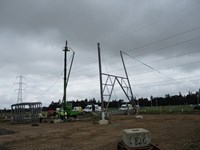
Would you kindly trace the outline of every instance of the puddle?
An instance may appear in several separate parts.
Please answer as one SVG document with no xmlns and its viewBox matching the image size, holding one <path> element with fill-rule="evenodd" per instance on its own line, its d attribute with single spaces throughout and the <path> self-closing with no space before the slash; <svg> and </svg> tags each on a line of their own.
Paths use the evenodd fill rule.
<svg viewBox="0 0 200 150">
<path fill-rule="evenodd" d="M 0 135 L 15 134 L 14 133 L 16 132 L 14 131 L 9 130 L 1 128 L 0 128 Z"/>
</svg>

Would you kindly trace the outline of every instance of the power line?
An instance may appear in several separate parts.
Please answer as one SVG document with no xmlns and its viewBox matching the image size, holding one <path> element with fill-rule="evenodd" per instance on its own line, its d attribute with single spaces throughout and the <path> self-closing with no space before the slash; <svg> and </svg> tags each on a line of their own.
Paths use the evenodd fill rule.
<svg viewBox="0 0 200 150">
<path fill-rule="evenodd" d="M 7 87 L 9 89 L 1 93 L 1 96 L 8 95 L 9 95 L 9 93 L 10 89 L 14 87 L 15 83 L 14 84 L 14 80 L 10 83 L 13 83 Z"/>
<path fill-rule="evenodd" d="M 180 42 L 169 45 L 166 46 L 158 49 L 154 49 L 150 51 L 146 52 L 144 52 L 144 54 L 140 55 L 142 54 L 136 55 L 133 56 L 135 57 L 142 56 L 147 54 L 150 53 L 164 49 L 172 47 L 183 44 L 189 42 L 199 39 L 200 39 L 200 36 L 197 36 L 197 37 L 190 39 L 185 40 Z M 126 52 L 128 52 L 127 50 Z"/>
<path fill-rule="evenodd" d="M 200 52 L 200 50 L 196 50 L 194 51 L 188 52 L 181 54 L 180 54 L 173 56 L 165 58 L 160 59 L 158 60 L 147 62 L 145 63 L 154 63 L 163 61 L 168 60 L 170 59 L 179 57 L 190 54 Z M 133 68 L 134 68 L 138 67 L 142 65 L 142 63 L 140 64 L 127 67 L 128 69 Z M 190 64 L 192 63 L 187 63 L 183 65 L 177 65 L 179 66 L 178 67 Z M 177 66 L 173 66 L 175 67 L 168 67 L 168 69 L 171 68 L 176 68 Z M 123 69 L 116 69 L 118 70 L 114 71 L 115 72 L 122 70 Z M 138 74 L 133 74 L 136 75 L 140 75 L 145 73 L 140 73 Z M 198 61 L 196 62 L 194 63 L 196 63 L 200 62 Z"/>
<path fill-rule="evenodd" d="M 184 64 L 171 67 L 169 67 L 162 69 L 158 69 L 159 71 L 162 70 L 170 69 L 175 68 L 179 68 L 184 66 L 196 64 L 200 63 L 200 59 L 199 61 L 191 62 L 193 63 L 188 63 Z M 135 74 L 132 75 L 139 75 L 148 73 L 153 72 L 155 71 L 149 71 L 147 72 Z"/>
<path fill-rule="evenodd" d="M 200 63 L 200 61 L 195 61 L 197 62 L 188 63 L 184 64 L 171 67 L 168 67 L 164 69 L 157 69 L 156 73 L 157 71 L 160 72 L 162 70 L 170 69 L 175 68 L 179 68 L 183 66 L 192 65 L 198 63 Z M 141 76 L 143 74 L 152 73 L 150 72 L 155 72 L 154 69 L 153 71 L 143 72 L 145 73 L 140 73 L 129 75 L 130 76 Z M 94 77 L 98 76 L 98 75 L 97 73 Z M 127 68 L 131 68 L 133 67 L 129 67 Z M 121 70 L 121 69 L 120 68 L 120 70 Z M 115 72 L 116 72 L 116 71 L 115 70 Z M 170 80 L 171 80 L 171 79 L 170 78 Z M 87 81 L 86 80 L 86 82 L 87 82 Z"/>
<path fill-rule="evenodd" d="M 43 93 L 33 99 L 37 99 L 36 100 L 47 93 L 58 81 L 62 76 L 63 74 L 62 72 L 61 74 L 53 83 L 53 84 L 48 87 Z"/>
<path fill-rule="evenodd" d="M 139 60 L 134 57 L 133 57 L 128 54 L 124 52 L 121 52 L 124 54 L 132 58 L 133 59 L 134 59 L 139 62 L 146 66 L 154 71 L 155 71 L 160 74 L 166 77 L 167 78 L 168 78 L 175 81 L 180 84 L 180 82 L 173 78 L 163 73 L 158 70 L 143 62 Z M 185 85 L 185 87 L 186 87 L 191 90 L 191 88 Z M 193 89 L 192 88 L 192 90 L 193 90 Z"/>
<path fill-rule="evenodd" d="M 181 32 L 170 36 L 157 41 L 151 42 L 141 46 L 133 49 L 131 50 L 126 51 L 126 52 L 133 51 L 143 48 L 147 47 L 151 45 L 157 44 L 164 41 L 168 40 L 181 35 L 188 33 L 192 31 L 199 30 L 200 29 L 200 25 L 199 27 L 193 28 L 186 31 Z M 176 44 L 174 45 L 182 44 L 183 43 L 197 39 L 199 39 L 200 37 L 200 36 L 199 36 L 195 37 L 195 38 L 183 41 Z"/>
<path fill-rule="evenodd" d="M 200 29 L 200 27 L 196 27 L 179 33 L 177 33 L 168 37 L 164 38 L 160 40 L 148 43 L 144 45 L 131 50 L 127 50 L 130 51 L 135 51 L 135 50 L 143 48 L 148 46 L 153 45 L 157 43 L 159 43 L 163 41 L 168 40 L 175 37 L 188 33 L 193 31 L 198 30 Z M 187 40 L 180 42 L 170 45 L 169 45 L 166 47 L 161 48 L 161 49 L 168 48 L 168 47 L 178 45 L 184 43 L 189 42 L 193 40 L 198 39 L 200 38 L 200 36 L 198 37 L 196 37 L 192 39 Z M 107 59 L 113 57 L 112 55 L 111 57 L 104 58 Z M 155 68 L 151 68 L 151 66 L 149 66 L 152 70 L 153 69 Z M 94 63 L 90 63 L 88 64 L 92 64 Z M 158 69 L 157 72 L 159 73 Z M 148 66 L 147 64 L 145 65 Z M 157 70 L 153 70 L 155 71 Z M 79 72 L 78 70 L 77 72 Z"/>
<path fill-rule="evenodd" d="M 140 46 L 133 49 L 125 50 L 125 52 L 135 51 L 149 46 L 154 45 L 167 40 L 174 38 L 178 36 L 180 36 L 193 31 L 198 30 L 200 29 L 200 26 L 197 26 L 197 27 L 186 30 L 185 31 L 174 34 L 159 40 L 148 43 Z M 117 55 L 110 56 L 106 58 L 105 59 L 105 60 L 108 59 L 112 57 L 115 57 L 119 54 L 115 54 Z M 192 40 L 196 39 L 195 37 L 194 39 L 190 39 Z M 184 41 L 182 42 L 188 42 L 186 41 L 188 40 Z M 199 39 L 199 36 L 198 37 Z"/>
<path fill-rule="evenodd" d="M 178 33 L 177 33 L 168 37 L 164 38 L 160 40 L 148 43 L 136 48 L 130 50 L 126 50 L 125 52 L 134 51 L 139 50 L 139 49 L 147 47 L 151 45 L 157 44 L 163 41 L 168 40 L 175 37 L 188 33 L 193 31 L 198 30 L 200 29 L 200 26 L 194 28 Z M 145 52 L 143 55 L 145 54 L 145 55 L 149 53 L 157 51 L 171 47 L 183 44 L 189 42 L 199 39 L 200 39 L 200 36 L 199 36 L 189 39 L 179 42 L 171 44 L 161 48 L 152 50 L 152 51 Z M 104 60 L 110 59 L 110 58 L 118 56 L 119 55 L 115 55 L 111 56 L 104 58 Z M 86 66 L 92 64 L 98 63 L 97 62 L 96 60 L 94 63 L 90 63 L 83 65 Z M 139 55 L 135 55 L 135 57 L 142 56 L 141 54 Z M 80 72 L 78 71 L 73 71 L 73 73 Z"/>
<path fill-rule="evenodd" d="M 179 54 L 169 57 L 164 58 L 157 60 L 148 62 L 148 63 L 152 63 L 159 62 L 170 59 L 175 58 L 186 55 L 195 53 L 200 52 L 200 50 L 195 50 L 193 51 L 188 52 L 180 54 Z"/>
<path fill-rule="evenodd" d="M 168 68 L 176 68 L 181 66 L 184 66 L 184 65 L 191 65 L 195 63 L 199 63 L 199 61 L 196 62 L 193 62 L 193 63 L 187 63 L 183 65 L 178 65 L 173 67 L 168 67 Z M 174 56 L 174 57 L 180 57 L 181 55 L 185 55 L 189 53 L 179 54 L 180 55 Z M 191 53 L 197 52 L 197 51 L 192 51 Z M 133 75 L 130 75 L 130 76 L 133 76 Z M 173 80 L 170 78 L 170 80 Z M 162 68 L 161 70 L 163 70 Z M 153 72 L 155 71 L 153 70 Z M 146 72 L 149 73 L 149 72 Z M 134 75 L 136 75 L 134 74 Z M 152 72 L 152 71 L 151 72 Z M 141 74 L 141 73 L 140 73 Z M 144 74 L 144 73 L 143 73 Z M 139 74 L 138 74 L 139 75 Z M 97 76 L 97 75 L 96 75 Z M 178 80 L 178 79 L 177 80 Z M 176 81 L 177 82 L 177 81 Z M 191 88 L 190 89 L 191 89 Z"/>
<path fill-rule="evenodd" d="M 37 99 L 42 96 L 46 94 L 58 81 L 62 76 L 63 75 L 63 71 L 59 76 L 53 83 L 53 84 L 48 87 L 43 93 L 33 99 Z M 71 56 L 68 60 L 67 66 L 70 60 L 71 61 L 72 58 L 72 54 Z M 73 51 L 74 51 L 71 47 L 69 48 Z"/>
<path fill-rule="evenodd" d="M 166 80 L 164 81 L 149 82 L 145 82 L 143 83 L 135 84 L 132 86 L 138 87 L 136 86 L 141 87 L 148 87 L 162 85 L 172 84 L 174 82 L 169 82 L 172 80 Z M 188 79 L 192 79 L 189 81 L 193 80 L 191 81 L 200 81 L 200 79 L 194 79 L 196 80 L 190 78 L 194 78 L 194 76 L 192 77 L 187 77 L 175 79 L 179 81 L 180 81 Z M 199 75 L 198 76 L 199 78 Z"/>
</svg>

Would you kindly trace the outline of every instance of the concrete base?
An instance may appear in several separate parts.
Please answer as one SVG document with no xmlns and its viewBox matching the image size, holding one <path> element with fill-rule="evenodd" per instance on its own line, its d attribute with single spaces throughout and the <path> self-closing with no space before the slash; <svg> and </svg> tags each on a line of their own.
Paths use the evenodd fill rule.
<svg viewBox="0 0 200 150">
<path fill-rule="evenodd" d="M 145 129 L 141 128 L 135 128 L 131 129 L 124 129 L 123 132 L 123 137 L 122 135 L 123 141 L 128 147 L 133 148 L 139 148 L 149 146 L 151 143 L 151 136 L 149 131 Z"/>
<path fill-rule="evenodd" d="M 135 118 L 138 119 L 143 119 L 143 116 L 141 115 L 136 115 Z"/>
<path fill-rule="evenodd" d="M 103 125 L 108 124 L 108 120 L 102 119 L 104 120 L 100 120 L 98 123 L 101 125 Z"/>
</svg>

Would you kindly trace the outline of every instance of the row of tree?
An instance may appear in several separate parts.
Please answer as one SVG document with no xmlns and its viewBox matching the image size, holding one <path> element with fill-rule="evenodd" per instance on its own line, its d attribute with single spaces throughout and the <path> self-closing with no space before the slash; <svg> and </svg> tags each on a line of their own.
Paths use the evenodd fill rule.
<svg viewBox="0 0 200 150">
<path fill-rule="evenodd" d="M 168 94 L 165 95 L 165 97 L 155 97 L 151 96 L 150 99 L 150 100 L 146 98 L 139 98 L 138 100 L 138 104 L 141 106 L 160 106 L 177 105 L 190 105 L 188 104 L 194 105 L 199 103 L 199 94 L 197 93 L 194 94 L 190 92 L 186 95 L 182 96 L 182 95 L 179 91 L 179 95 L 175 95 L 171 96 Z"/>
<path fill-rule="evenodd" d="M 146 98 L 143 98 L 135 99 L 131 102 L 128 103 L 134 103 L 142 107 L 149 106 L 159 106 L 178 105 L 184 105 L 193 104 L 191 105 L 198 104 L 199 102 L 199 93 L 196 93 L 194 94 L 190 92 L 186 95 L 183 96 L 180 92 L 178 93 L 180 94 L 171 96 L 168 94 L 166 94 L 165 97 L 155 97 L 151 96 L 150 99 Z M 97 100 L 94 98 L 88 100 L 87 98 L 84 100 L 79 100 L 67 102 L 73 107 L 77 106 L 81 106 L 83 108 L 90 104 L 98 104 L 100 107 L 101 103 L 100 100 Z M 125 101 L 121 99 L 119 100 L 113 100 L 108 103 L 109 102 L 104 102 L 104 106 L 107 106 L 107 104 L 109 108 L 118 108 L 127 101 Z M 51 109 L 55 110 L 57 107 L 61 107 L 61 100 L 57 101 L 59 102 L 53 102 L 48 106 L 50 107 L 45 107 L 45 109 Z"/>
</svg>

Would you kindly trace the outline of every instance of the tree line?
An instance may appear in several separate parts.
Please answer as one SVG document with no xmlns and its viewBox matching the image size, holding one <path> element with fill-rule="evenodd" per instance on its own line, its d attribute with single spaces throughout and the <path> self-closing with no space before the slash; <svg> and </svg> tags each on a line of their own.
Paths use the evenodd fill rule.
<svg viewBox="0 0 200 150">
<path fill-rule="evenodd" d="M 134 100 L 127 103 L 139 105 L 141 107 L 156 106 L 160 106 L 179 105 L 193 105 L 198 104 L 199 94 L 200 93 L 194 93 L 190 92 L 189 91 L 187 95 L 182 95 L 180 91 L 178 95 L 173 95 L 167 94 L 163 97 L 155 97 L 151 96 L 148 100 L 148 98 L 137 98 L 139 99 L 134 98 Z M 100 100 L 97 100 L 94 98 L 88 100 L 87 98 L 83 100 L 73 100 L 67 103 L 73 107 L 77 106 L 81 106 L 83 108 L 90 104 L 96 104 L 100 106 L 101 106 L 101 104 Z M 127 102 L 127 99 L 126 101 L 122 99 L 117 100 L 115 99 L 116 100 L 112 100 L 108 103 L 109 102 L 104 101 L 104 105 L 106 108 L 107 104 L 108 104 L 108 108 L 118 108 L 123 104 Z M 48 106 L 50 107 L 43 107 L 43 109 L 51 109 L 55 110 L 57 107 L 61 107 L 61 100 L 57 101 L 59 102 L 53 102 Z"/>
<path fill-rule="evenodd" d="M 139 98 L 138 100 L 138 104 L 141 106 L 161 106 L 178 105 L 194 105 L 199 103 L 199 95 L 198 93 L 192 94 L 194 93 L 190 92 L 186 95 L 183 96 L 180 92 L 178 93 L 180 94 L 171 96 L 170 94 L 166 94 L 165 97 L 155 97 L 151 96 L 150 99 L 144 98 Z"/>
</svg>

